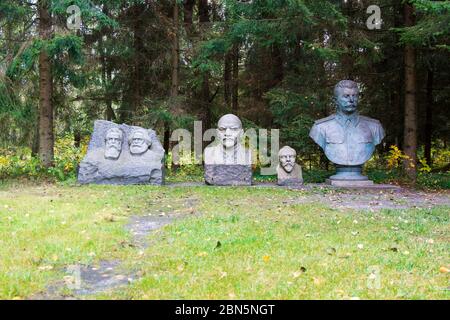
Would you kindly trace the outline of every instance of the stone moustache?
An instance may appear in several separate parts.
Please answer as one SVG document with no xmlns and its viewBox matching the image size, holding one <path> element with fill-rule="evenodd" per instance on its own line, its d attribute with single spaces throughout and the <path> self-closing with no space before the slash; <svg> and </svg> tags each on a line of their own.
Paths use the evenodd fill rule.
<svg viewBox="0 0 450 320">
<path fill-rule="evenodd" d="M 78 175 L 78 182 L 82 184 L 92 183 L 97 184 L 150 184 L 161 185 L 164 181 L 164 168 L 163 164 L 164 154 L 164 150 L 156 135 L 155 131 L 135 126 L 129 126 L 125 124 L 118 125 L 112 122 L 101 120 L 97 120 L 94 124 L 94 128 L 85 158 L 80 163 Z"/>
<path fill-rule="evenodd" d="M 323 149 L 325 154 L 330 161 L 337 165 L 338 174 L 330 178 L 346 180 L 364 180 L 368 178 L 361 175 L 361 168 L 364 163 L 370 159 L 375 149 L 376 145 L 380 144 L 385 135 L 384 131 L 379 121 L 371 118 L 359 115 L 357 109 L 359 94 L 358 88 L 355 82 L 348 80 L 343 80 L 336 85 L 334 91 L 334 100 L 336 104 L 337 112 L 330 116 L 316 121 L 313 126 L 310 132 L 310 137 Z"/>
</svg>

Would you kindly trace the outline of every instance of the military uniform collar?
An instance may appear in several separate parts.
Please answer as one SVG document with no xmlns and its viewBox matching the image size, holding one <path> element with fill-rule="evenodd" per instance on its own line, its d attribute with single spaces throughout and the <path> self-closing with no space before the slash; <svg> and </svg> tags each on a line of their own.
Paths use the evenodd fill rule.
<svg viewBox="0 0 450 320">
<path fill-rule="evenodd" d="M 354 113 L 348 116 L 342 113 L 338 112 L 337 111 L 335 118 L 339 124 L 343 126 L 344 127 L 346 127 L 347 121 L 349 120 L 351 125 L 355 128 L 358 124 L 360 120 L 360 117 L 358 112 L 354 112 Z"/>
</svg>

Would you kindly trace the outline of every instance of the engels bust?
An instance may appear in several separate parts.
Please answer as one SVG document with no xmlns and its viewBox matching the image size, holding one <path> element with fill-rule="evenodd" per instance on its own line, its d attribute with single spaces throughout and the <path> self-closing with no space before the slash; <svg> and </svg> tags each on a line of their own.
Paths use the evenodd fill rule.
<svg viewBox="0 0 450 320">
<path fill-rule="evenodd" d="M 112 128 L 107 131 L 105 138 L 105 150 L 104 155 L 105 159 L 113 160 L 117 160 L 121 154 L 122 148 L 123 133 L 120 129 L 116 128 Z"/>
<path fill-rule="evenodd" d="M 330 116 L 316 121 L 313 126 L 310 132 L 310 137 L 323 149 L 325 154 L 330 161 L 339 166 L 352 167 L 362 166 L 372 156 L 376 145 L 380 144 L 385 135 L 383 128 L 378 120 L 359 115 L 357 111 L 359 90 L 358 91 L 357 83 L 350 80 L 342 80 L 334 87 L 334 101 L 338 112 Z"/>
<path fill-rule="evenodd" d="M 218 142 L 216 145 L 205 148 L 204 155 L 204 162 L 208 165 L 251 165 L 251 152 L 242 145 L 241 140 L 243 133 L 242 123 L 238 117 L 232 114 L 227 114 L 218 119 L 217 138 Z"/>
</svg>

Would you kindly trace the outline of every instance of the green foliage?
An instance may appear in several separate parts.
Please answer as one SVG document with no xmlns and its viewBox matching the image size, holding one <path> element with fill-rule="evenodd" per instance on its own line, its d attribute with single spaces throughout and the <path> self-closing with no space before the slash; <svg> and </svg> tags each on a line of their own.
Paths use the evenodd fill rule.
<svg viewBox="0 0 450 320">
<path fill-rule="evenodd" d="M 418 46 L 432 47 L 449 50 L 450 38 L 450 1 L 445 1 L 412 0 L 411 2 L 414 6 L 420 18 L 416 25 L 407 28 L 395 29 L 400 32 L 400 42 L 404 44 L 412 44 Z"/>
<path fill-rule="evenodd" d="M 83 141 L 82 145 L 78 148 L 73 145 L 73 140 L 67 136 L 57 140 L 55 146 L 55 159 L 53 168 L 46 169 L 42 166 L 40 160 L 30 154 L 30 150 L 26 148 L 22 148 L 14 150 L 1 150 L 0 161 L 0 179 L 24 177 L 30 179 L 35 179 L 52 178 L 60 181 L 64 181 L 70 179 L 75 179 L 77 167 L 79 163 L 85 155 L 87 148 L 87 138 Z"/>
</svg>

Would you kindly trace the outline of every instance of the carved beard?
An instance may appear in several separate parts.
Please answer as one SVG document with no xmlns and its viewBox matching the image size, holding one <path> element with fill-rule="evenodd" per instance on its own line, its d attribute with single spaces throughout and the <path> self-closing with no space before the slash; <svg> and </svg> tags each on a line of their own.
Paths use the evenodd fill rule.
<svg viewBox="0 0 450 320">
<path fill-rule="evenodd" d="M 292 172 L 295 165 L 296 164 L 289 162 L 285 162 L 287 163 L 282 164 L 283 169 L 288 173 L 291 173 Z"/>
<path fill-rule="evenodd" d="M 122 150 L 118 148 L 114 145 L 110 145 L 106 147 L 105 153 L 105 157 L 106 159 L 110 159 L 115 160 L 119 158 L 121 151 Z"/>
<path fill-rule="evenodd" d="M 141 154 L 147 151 L 148 147 L 146 143 L 139 144 L 137 143 L 132 143 L 130 146 L 130 152 L 133 154 Z"/>
</svg>

